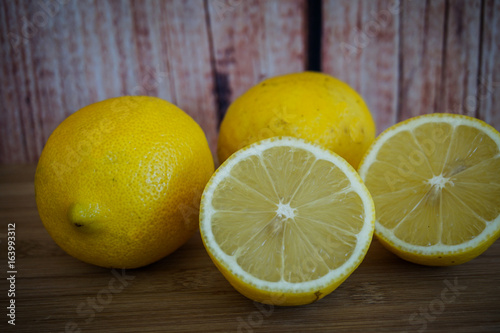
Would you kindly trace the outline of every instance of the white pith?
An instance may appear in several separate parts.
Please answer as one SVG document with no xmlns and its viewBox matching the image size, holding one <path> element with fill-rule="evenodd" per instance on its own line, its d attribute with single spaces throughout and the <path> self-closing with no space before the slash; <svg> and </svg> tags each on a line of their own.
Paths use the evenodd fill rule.
<svg viewBox="0 0 500 333">
<path fill-rule="evenodd" d="M 289 203 L 284 204 L 281 202 L 279 202 L 277 207 L 276 212 L 277 216 L 280 217 L 287 219 L 293 219 L 295 216 L 295 209 L 291 207 Z"/>
</svg>

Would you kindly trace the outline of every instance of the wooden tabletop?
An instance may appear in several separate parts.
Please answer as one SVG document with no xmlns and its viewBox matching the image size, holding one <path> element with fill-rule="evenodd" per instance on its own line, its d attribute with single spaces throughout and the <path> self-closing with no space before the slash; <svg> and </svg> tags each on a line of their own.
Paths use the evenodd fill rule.
<svg viewBox="0 0 500 333">
<path fill-rule="evenodd" d="M 6 315 L 2 313 L 1 332 L 244 332 L 305 332 L 312 331 L 369 332 L 500 332 L 500 240 L 480 256 L 469 263 L 453 267 L 425 267 L 406 262 L 389 253 L 375 239 L 362 265 L 337 290 L 314 304 L 298 307 L 273 307 L 252 302 L 235 291 L 213 265 L 203 247 L 198 233 L 181 248 L 163 260 L 143 268 L 125 271 L 104 269 L 81 262 L 69 256 L 56 245 L 45 230 L 37 213 L 33 187 L 34 166 L 0 166 L 0 243 L 2 282 L 1 311 L 6 312 L 10 299 L 15 299 L 15 327 L 8 324 Z M 15 222 L 15 298 L 6 295 L 11 285 L 6 283 L 7 271 L 7 228 Z"/>
</svg>

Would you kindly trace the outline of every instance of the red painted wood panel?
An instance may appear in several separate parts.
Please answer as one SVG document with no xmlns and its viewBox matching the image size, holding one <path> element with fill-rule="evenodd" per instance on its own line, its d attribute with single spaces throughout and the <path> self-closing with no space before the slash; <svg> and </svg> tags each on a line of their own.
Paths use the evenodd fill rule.
<svg viewBox="0 0 500 333">
<path fill-rule="evenodd" d="M 190 114 L 201 126 L 205 132 L 215 160 L 216 158 L 217 126 L 217 110 L 215 96 L 209 37 L 210 32 L 206 23 L 206 11 L 203 2 L 196 0 L 187 1 L 177 0 L 168 6 L 163 6 L 163 1 L 158 0 L 156 8 L 160 11 L 158 24 L 161 29 L 152 29 L 153 32 L 158 32 L 153 41 L 159 41 L 161 46 L 160 58 L 168 72 L 168 79 L 172 88 L 171 93 L 172 100 L 184 110 Z"/>
<path fill-rule="evenodd" d="M 179 106 L 194 118 L 204 130 L 214 152 L 217 134 L 217 123 L 208 29 L 206 23 L 205 3 L 196 0 L 182 1 L 114 1 L 71 1 L 63 5 L 52 2 L 47 9 L 44 2 L 2 2 L 0 9 L 2 17 L 0 36 L 2 57 L 0 63 L 3 75 L 0 79 L 1 107 L 1 142 L 0 163 L 36 162 L 46 140 L 58 124 L 70 114 L 87 105 L 104 99 L 124 95 L 149 95 L 161 97 Z"/>
<path fill-rule="evenodd" d="M 12 21 L 17 17 L 10 12 L 14 9 L 7 2 L 1 1 L 0 6 L 0 43 L 0 75 L 1 79 L 0 90 L 0 96 L 1 100 L 0 107 L 0 161 L 6 162 L 21 163 L 27 159 L 25 149 L 23 149 L 23 134 L 18 102 L 17 93 L 13 70 L 14 62 L 14 54 L 9 45 L 7 32 L 10 26 L 16 24 Z"/>
<path fill-rule="evenodd" d="M 485 119 L 495 127 L 500 128 L 500 117 L 494 110 L 499 95 L 496 91 L 499 75 L 499 40 L 498 33 L 500 9 L 498 3 L 493 1 L 394 1 L 366 1 L 323 0 L 323 70 L 346 81 L 363 96 L 374 116 L 379 132 L 395 122 L 417 115 L 433 112 L 447 112 L 465 114 Z"/>
<path fill-rule="evenodd" d="M 500 1 L 488 0 L 484 2 L 483 13 L 484 17 L 482 22 L 481 67 L 480 75 L 478 80 L 479 90 L 476 100 L 479 106 L 478 112 L 478 116 L 482 119 L 496 127 L 497 130 L 500 130 L 500 40 Z"/>
<path fill-rule="evenodd" d="M 438 111 L 441 112 L 465 114 L 471 116 L 476 116 L 477 108 L 477 103 L 470 101 L 475 101 L 477 95 L 479 63 L 480 37 L 480 26 L 481 4 L 480 0 L 455 0 L 453 1 L 448 1 L 447 8 L 444 47 L 442 87 L 441 94 L 442 98 L 438 106 Z"/>
<path fill-rule="evenodd" d="M 361 93 L 362 79 L 362 56 L 364 48 L 368 45 L 368 41 L 361 38 L 360 29 L 360 23 L 362 11 L 358 6 L 358 3 L 348 0 L 331 0 L 327 1 L 323 1 L 323 21 L 322 44 L 322 70 L 344 81 L 357 91 Z"/>
<path fill-rule="evenodd" d="M 213 46 L 213 52 L 218 98 L 219 111 L 222 115 L 231 101 L 232 101 L 252 86 L 266 78 L 277 75 L 305 70 L 306 53 L 305 42 L 305 1 L 266 1 L 262 0 L 250 1 L 234 0 L 228 1 L 208 1 L 208 8 Z"/>
<path fill-rule="evenodd" d="M 399 98 L 399 114 L 398 121 L 423 114 L 438 112 L 437 106 L 441 98 L 441 86 L 445 14 L 445 0 L 437 1 L 421 1 L 403 2 L 401 8 L 401 49 L 400 54 L 401 68 L 399 87 L 400 91 Z"/>
</svg>

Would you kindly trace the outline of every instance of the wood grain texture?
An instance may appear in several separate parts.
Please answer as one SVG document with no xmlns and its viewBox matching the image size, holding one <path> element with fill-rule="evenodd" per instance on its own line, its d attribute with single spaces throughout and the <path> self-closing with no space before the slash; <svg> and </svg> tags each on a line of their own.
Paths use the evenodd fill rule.
<svg viewBox="0 0 500 333">
<path fill-rule="evenodd" d="M 16 327 L 9 327 L 4 318 L 0 326 L 2 332 L 156 332 L 374 332 L 499 332 L 500 326 L 500 242 L 496 242 L 481 256 L 466 264 L 452 267 L 428 267 L 412 264 L 399 259 L 384 249 L 378 241 L 374 240 L 365 259 L 357 270 L 336 290 L 317 303 L 299 307 L 272 307 L 252 302 L 235 291 L 219 272 L 209 258 L 198 233 L 182 247 L 166 258 L 144 268 L 115 272 L 80 262 L 63 252 L 52 240 L 44 228 L 37 214 L 32 182 L 35 166 L 0 166 L 0 237 L 5 237 L 8 223 L 16 223 Z M 2 271 L 1 288 L 7 290 L 5 275 L 7 262 L 3 259 L 0 267 Z M 6 258 L 5 238 L 0 238 L 0 257 Z M 450 284 L 459 286 L 455 293 L 448 288 Z"/>
<path fill-rule="evenodd" d="M 217 128 L 216 110 L 209 41 L 204 3 L 196 0 L 144 1 L 114 1 L 68 1 L 63 4 L 44 2 L 2 2 L 0 9 L 2 17 L 0 66 L 2 73 L 0 88 L 1 98 L 1 142 L 0 163 L 35 162 L 40 154 L 44 144 L 55 127 L 70 114 L 87 105 L 104 99 L 124 95 L 148 95 L 161 97 L 177 105 L 193 117 L 204 130 L 212 150 L 215 151 Z"/>
<path fill-rule="evenodd" d="M 143 94 L 161 97 L 178 105 L 194 118 L 206 133 L 212 152 L 216 151 L 218 125 L 230 103 L 250 87 L 266 77 L 305 70 L 311 45 L 321 43 L 322 70 L 347 82 L 363 96 L 374 116 L 378 133 L 396 122 L 420 114 L 435 112 L 451 112 L 477 116 L 500 130 L 499 95 L 500 83 L 500 4 L 494 0 L 438 0 L 434 1 L 366 0 L 322 0 L 322 36 L 308 34 L 309 20 L 318 19 L 309 13 L 307 0 L 279 1 L 251 0 L 183 0 L 29 1 L 0 1 L 0 164 L 36 162 L 48 137 L 58 124 L 70 114 L 87 105 L 110 97 Z"/>
<path fill-rule="evenodd" d="M 480 24 L 481 2 L 478 0 L 457 0 L 455 1 L 448 1 L 445 20 L 446 23 L 445 30 L 443 66 L 442 87 L 441 93 L 442 99 L 438 106 L 439 112 L 455 113 L 464 114 L 475 117 L 478 109 L 476 101 L 478 90 L 479 56 L 480 42 Z"/>
<path fill-rule="evenodd" d="M 497 89 L 499 61 L 498 21 L 500 9 L 496 1 L 381 1 L 375 2 L 363 0 L 352 1 L 336 0 L 323 0 L 323 70 L 346 81 L 363 96 L 375 118 L 379 132 L 398 121 L 422 114 L 437 112 L 459 113 L 484 119 L 493 126 L 500 130 L 499 113 L 494 110 L 499 96 Z"/>
<path fill-rule="evenodd" d="M 322 49 L 322 70 L 346 82 L 354 89 L 359 92 L 361 91 L 362 81 L 361 75 L 362 59 L 362 47 L 367 43 L 359 38 L 359 18 L 362 11 L 357 7 L 358 3 L 347 0 L 339 0 L 335 1 L 323 1 L 323 18 Z"/>
<path fill-rule="evenodd" d="M 396 122 L 398 101 L 398 76 L 399 58 L 398 51 L 399 45 L 400 5 L 399 1 L 380 0 L 371 1 L 323 0 L 323 8 L 323 71 L 341 79 L 346 82 L 359 92 L 367 104 L 374 118 L 379 133 Z"/>
<path fill-rule="evenodd" d="M 500 113 L 499 109 L 500 101 L 500 16 L 500 1 L 487 0 L 483 2 L 482 15 L 483 16 L 482 23 L 481 64 L 481 74 L 478 81 L 479 87 L 478 95 L 476 101 L 479 103 L 478 116 L 482 119 L 496 127 L 497 130 L 500 130 Z"/>
<path fill-rule="evenodd" d="M 399 86 L 400 92 L 398 121 L 424 114 L 438 112 L 437 105 L 440 99 L 442 68 L 445 9 L 446 1 L 421 1 L 401 2 L 401 44 L 400 53 L 401 69 Z"/>
<path fill-rule="evenodd" d="M 208 1 L 209 21 L 212 39 L 216 82 L 217 88 L 219 114 L 221 118 L 232 101 L 252 86 L 266 78 L 277 75 L 305 70 L 305 1 L 266 1 L 262 0 L 242 1 L 227 1 Z"/>
<path fill-rule="evenodd" d="M 152 31 L 161 31 L 153 40 L 161 42 L 162 50 L 160 54 L 168 69 L 170 83 L 173 88 L 172 97 L 181 108 L 193 116 L 194 120 L 200 124 L 206 135 L 215 160 L 216 158 L 217 128 L 218 126 L 214 79 L 212 75 L 210 42 L 209 37 L 210 32 L 206 24 L 206 13 L 204 4 L 200 1 L 196 0 L 187 1 L 177 0 L 166 6 L 162 5 L 164 1 L 158 0 L 156 8 L 160 11 L 159 18 L 160 29 L 153 29 Z M 146 20 L 150 16 L 144 16 Z"/>
</svg>

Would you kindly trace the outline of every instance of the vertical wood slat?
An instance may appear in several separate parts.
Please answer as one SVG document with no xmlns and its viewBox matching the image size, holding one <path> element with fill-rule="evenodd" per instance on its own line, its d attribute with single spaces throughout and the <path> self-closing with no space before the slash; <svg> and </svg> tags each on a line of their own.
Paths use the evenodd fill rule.
<svg viewBox="0 0 500 333">
<path fill-rule="evenodd" d="M 494 93 L 494 83 L 493 76 L 498 77 L 498 58 L 491 54 L 498 54 L 497 32 L 499 11 L 497 3 L 486 0 L 485 19 L 481 22 L 481 1 L 402 1 L 399 8 L 397 2 L 324 0 L 323 58 L 323 70 L 346 81 L 363 96 L 376 120 L 379 132 L 394 122 L 420 114 L 435 112 L 450 112 L 482 117 L 498 128 L 500 123 L 491 106 L 498 94 Z M 384 20 L 384 8 L 393 15 L 395 26 L 388 20 Z M 398 27 L 397 14 L 402 20 Z M 484 32 L 481 40 L 481 23 Z M 399 55 L 393 52 L 399 48 Z M 399 62 L 395 67 L 390 65 Z"/>
<path fill-rule="evenodd" d="M 163 50 L 160 55 L 167 64 L 169 71 L 169 80 L 174 89 L 172 98 L 181 108 L 193 116 L 194 120 L 198 122 L 205 132 L 215 160 L 216 160 L 217 128 L 217 113 L 214 90 L 214 81 L 212 75 L 211 58 L 208 28 L 206 24 L 206 14 L 203 2 L 195 0 L 188 1 L 177 0 L 169 6 L 163 6 L 161 17 L 171 18 L 161 22 L 167 25 L 160 30 L 164 35 L 163 39 L 161 34 L 157 36 L 157 40 L 162 40 Z M 159 7 L 163 1 L 159 1 Z"/>
<path fill-rule="evenodd" d="M 343 80 L 360 93 L 370 109 L 376 123 L 378 133 L 395 123 L 397 114 L 398 92 L 398 72 L 399 60 L 398 56 L 399 38 L 399 18 L 400 6 L 399 1 L 379 0 L 375 1 L 323 0 L 323 41 L 322 61 L 323 71 Z"/>
<path fill-rule="evenodd" d="M 223 116 L 229 103 L 258 82 L 268 77 L 293 72 L 303 71 L 305 67 L 305 1 L 269 1 L 258 0 L 254 1 L 208 1 L 209 22 L 211 30 L 213 51 L 218 98 L 219 120 Z"/>
<path fill-rule="evenodd" d="M 27 159 L 26 154 L 26 148 L 23 142 L 23 137 L 24 133 L 21 122 L 16 87 L 13 70 L 16 62 L 15 61 L 14 51 L 9 46 L 9 37 L 6 32 L 10 30 L 10 27 L 16 25 L 17 14 L 12 13 L 14 7 L 11 2 L 2 1 L 0 4 L 0 31 L 5 32 L 0 34 L 0 71 L 0 77 L 1 81 L 0 88 L 1 107 L 0 116 L 0 161 L 4 161 L 14 163 L 21 163 Z"/>
<path fill-rule="evenodd" d="M 438 107 L 438 112 L 457 113 L 476 117 L 477 105 L 476 101 L 479 64 L 480 28 L 480 20 L 481 2 L 478 0 L 455 0 L 453 1 L 448 1 L 447 22 L 444 50 L 442 86 L 441 96 L 442 100 Z"/>
<path fill-rule="evenodd" d="M 2 85 L 10 92 L 6 99 L 5 114 L 11 114 L 13 119 L 18 120 L 19 127 L 15 129 L 17 133 L 10 131 L 10 124 L 1 127 L 7 130 L 2 137 L 2 141 L 6 141 L 11 150 L 6 154 L 12 154 L 12 159 L 22 162 L 35 159 L 41 149 L 43 139 L 43 128 L 46 116 L 40 112 L 38 95 L 41 88 L 51 92 L 56 80 L 55 72 L 48 70 L 42 63 L 38 68 L 40 75 L 38 79 L 28 74 L 34 72 L 37 62 L 40 62 L 38 50 L 27 50 L 22 47 L 37 31 L 37 27 L 26 23 L 25 17 L 33 10 L 33 4 L 23 2 L 19 3 L 7 2 L 4 8 L 8 24 L 4 34 L 6 44 L 2 45 L 6 52 L 5 64 L 1 67 L 7 67 L 7 76 L 2 78 L 6 82 Z M 23 36 L 11 34 L 13 27 L 23 25 Z"/>
<path fill-rule="evenodd" d="M 322 45 L 322 70 L 346 82 L 354 89 L 358 92 L 361 92 L 361 87 L 362 47 L 366 45 L 366 41 L 360 39 L 359 34 L 359 21 L 361 14 L 361 10 L 358 6 L 359 2 L 348 0 L 329 0 L 323 2 L 323 22 Z"/>
<path fill-rule="evenodd" d="M 401 15 L 401 46 L 400 57 L 402 73 L 400 73 L 400 104 L 398 121 L 423 114 L 438 112 L 437 105 L 440 99 L 442 68 L 444 27 L 445 17 L 445 0 L 433 1 L 403 2 Z"/>
<path fill-rule="evenodd" d="M 481 74 L 478 81 L 479 87 L 478 95 L 476 99 L 479 105 L 479 109 L 478 116 L 493 126 L 498 130 L 500 130 L 500 33 L 500 1 L 488 0 L 484 1 L 482 28 L 481 59 Z"/>
</svg>

